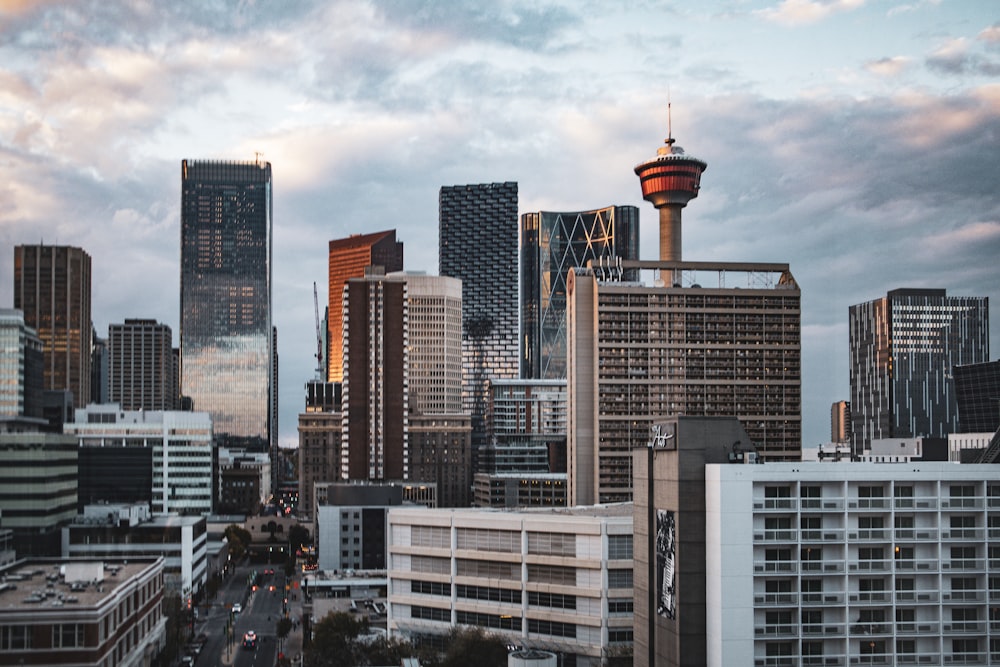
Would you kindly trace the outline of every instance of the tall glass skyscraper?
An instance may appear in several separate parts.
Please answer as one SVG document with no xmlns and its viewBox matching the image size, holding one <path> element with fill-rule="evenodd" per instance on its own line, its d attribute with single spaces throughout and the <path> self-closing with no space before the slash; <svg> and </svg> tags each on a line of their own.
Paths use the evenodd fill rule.
<svg viewBox="0 0 1000 667">
<path fill-rule="evenodd" d="M 986 362 L 989 356 L 988 299 L 984 297 L 947 297 L 945 289 L 897 289 L 878 299 L 849 307 L 849 342 L 852 431 L 852 449 L 856 455 L 868 447 L 872 439 L 921 437 L 944 437 L 958 430 L 957 400 L 952 375 L 955 366 Z"/>
<path fill-rule="evenodd" d="M 272 207 L 272 179 L 270 162 L 182 161 L 180 342 L 182 395 L 192 399 L 194 410 L 211 413 L 216 440 L 230 447 L 265 451 L 277 443 L 270 424 L 278 388 L 274 384 L 271 301 Z"/>
<path fill-rule="evenodd" d="M 479 452 L 486 444 L 485 416 L 487 403 L 488 379 L 493 378 L 515 379 L 519 376 L 518 312 L 518 187 L 516 182 L 444 186 L 439 192 L 439 275 L 462 280 L 462 311 L 463 405 L 472 418 L 473 469 L 477 469 Z"/>
<path fill-rule="evenodd" d="M 521 216 L 520 250 L 521 322 L 521 376 L 526 379 L 566 379 L 566 275 L 571 268 L 586 267 L 587 262 L 614 259 L 639 260 L 639 211 L 635 206 L 611 206 L 602 209 L 579 212 L 546 212 L 528 213 Z M 638 280 L 638 270 L 630 270 L 623 280 Z"/>
</svg>

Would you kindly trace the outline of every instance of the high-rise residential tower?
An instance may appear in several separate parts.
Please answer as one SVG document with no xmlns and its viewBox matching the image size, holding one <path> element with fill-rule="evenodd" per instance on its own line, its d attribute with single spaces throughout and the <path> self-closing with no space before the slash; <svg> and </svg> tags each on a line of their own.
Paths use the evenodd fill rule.
<svg viewBox="0 0 1000 667">
<path fill-rule="evenodd" d="M 385 273 L 403 270 L 403 243 L 396 240 L 395 229 L 367 234 L 352 235 L 346 238 L 330 241 L 328 248 L 328 299 L 327 324 L 328 328 L 327 363 L 327 380 L 333 382 L 343 382 L 343 322 L 342 315 L 343 291 L 348 279 L 365 277 L 365 268 L 379 265 Z"/>
<path fill-rule="evenodd" d="M 109 394 L 110 402 L 119 404 L 123 411 L 143 410 L 152 411 L 174 410 L 177 399 L 174 368 L 175 359 L 172 350 L 172 332 L 169 326 L 150 319 L 126 319 L 124 323 L 109 325 L 108 347 L 109 371 Z"/>
<path fill-rule="evenodd" d="M 851 406 L 849 401 L 839 401 L 832 404 L 831 409 L 831 442 L 836 443 L 846 443 L 850 442 L 851 436 L 850 424 Z"/>
<path fill-rule="evenodd" d="M 272 182 L 270 162 L 182 161 L 181 242 L 181 313 L 180 336 L 182 394 L 192 400 L 194 409 L 211 414 L 216 439 L 232 447 L 263 451 L 273 448 L 277 434 L 268 432 L 277 389 L 274 383 L 271 301 L 272 275 Z"/>
<path fill-rule="evenodd" d="M 23 245 L 14 247 L 14 307 L 23 311 L 25 324 L 36 331 L 44 346 L 44 372 L 45 390 L 72 390 L 74 406 L 83 408 L 91 399 L 91 361 L 92 345 L 91 298 L 91 258 L 84 250 L 75 247 L 36 245 Z"/>
<path fill-rule="evenodd" d="M 463 325 L 462 353 L 463 357 L 463 393 L 464 409 L 471 414 L 473 469 L 478 467 L 478 453 L 486 443 L 485 417 L 487 401 L 487 380 L 494 378 L 514 379 L 519 376 L 518 267 L 518 187 L 516 182 L 447 186 L 441 188 L 439 195 L 439 275 L 461 279 L 462 283 Z"/>
<path fill-rule="evenodd" d="M 546 212 L 528 213 L 521 216 L 520 250 L 521 326 L 521 377 L 527 379 L 566 379 L 566 276 L 569 269 L 586 266 L 588 261 L 610 261 L 614 258 L 639 260 L 639 210 L 633 206 L 610 206 L 602 209 L 577 212 Z M 635 280 L 639 273 L 632 270 L 625 280 Z"/>
<path fill-rule="evenodd" d="M 957 401 L 952 377 L 955 366 L 986 362 L 989 356 L 988 302 L 987 297 L 948 297 L 945 289 L 897 289 L 878 299 L 851 306 L 849 310 L 849 343 L 853 454 L 861 454 L 874 439 L 920 437 L 944 437 L 958 430 Z"/>
<path fill-rule="evenodd" d="M 407 418 L 409 399 L 406 379 L 409 348 L 407 337 L 407 303 L 405 282 L 387 280 L 379 268 L 373 268 L 366 277 L 348 279 L 344 300 L 343 456 L 341 478 L 347 480 L 386 481 L 409 479 L 407 428 Z"/>
</svg>

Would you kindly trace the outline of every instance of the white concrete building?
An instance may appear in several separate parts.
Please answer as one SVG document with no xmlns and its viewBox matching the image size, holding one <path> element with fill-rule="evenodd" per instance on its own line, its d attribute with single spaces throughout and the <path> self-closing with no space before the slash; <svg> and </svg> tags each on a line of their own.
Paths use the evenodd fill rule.
<svg viewBox="0 0 1000 667">
<path fill-rule="evenodd" d="M 1000 663 L 1000 466 L 913 462 L 902 464 L 852 463 L 770 463 L 763 465 L 710 464 L 705 466 L 706 540 L 707 665 L 719 666 L 739 664 L 769 665 L 942 664 L 984 665 Z M 683 613 L 684 600 L 680 598 L 678 614 Z"/>
<path fill-rule="evenodd" d="M 173 514 L 206 515 L 212 513 L 212 448 L 213 430 L 210 415 L 206 412 L 162 411 L 123 411 L 118 404 L 90 405 L 83 409 L 76 409 L 74 422 L 65 424 L 64 432 L 77 438 L 80 447 L 151 447 L 153 469 L 152 510 L 155 515 Z"/>
<path fill-rule="evenodd" d="M 479 626 L 505 636 L 511 644 L 556 652 L 578 667 L 597 666 L 611 652 L 633 643 L 632 543 L 633 520 L 631 503 L 577 508 L 512 511 L 477 509 L 429 509 L 391 508 L 388 517 L 388 630 L 410 636 L 447 634 L 455 625 Z"/>
</svg>

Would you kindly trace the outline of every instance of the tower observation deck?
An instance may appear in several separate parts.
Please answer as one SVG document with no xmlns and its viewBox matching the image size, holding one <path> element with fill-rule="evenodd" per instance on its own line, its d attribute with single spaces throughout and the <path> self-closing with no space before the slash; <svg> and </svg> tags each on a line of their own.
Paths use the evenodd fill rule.
<svg viewBox="0 0 1000 667">
<path fill-rule="evenodd" d="M 686 155 L 683 149 L 677 145 L 668 130 L 668 137 L 658 150 L 656 157 L 637 165 L 633 170 L 639 176 L 644 199 L 651 202 L 660 212 L 660 261 L 681 261 L 681 210 L 692 199 L 698 196 L 701 174 L 707 169 L 707 163 L 699 159 Z"/>
</svg>

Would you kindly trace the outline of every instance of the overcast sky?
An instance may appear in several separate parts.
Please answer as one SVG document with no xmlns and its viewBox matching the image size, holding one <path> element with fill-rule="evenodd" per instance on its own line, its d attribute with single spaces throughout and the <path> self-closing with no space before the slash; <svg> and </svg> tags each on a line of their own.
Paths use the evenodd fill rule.
<svg viewBox="0 0 1000 667">
<path fill-rule="evenodd" d="M 597 0 L 174 2 L 0 0 L 0 308 L 13 306 L 13 245 L 40 242 L 84 247 L 92 258 L 94 323 L 100 336 L 124 318 L 154 318 L 170 325 L 178 345 L 180 163 L 183 158 L 253 160 L 257 151 L 274 166 L 274 320 L 279 332 L 281 444 L 294 446 L 304 384 L 314 373 L 313 281 L 326 301 L 327 240 L 394 227 L 405 246 L 405 268 L 437 274 L 437 197 L 441 185 L 518 181 L 520 212 L 582 210 L 623 203 L 640 206 L 643 259 L 657 257 L 656 211 L 643 201 L 633 166 L 653 156 L 666 136 L 669 90 L 673 135 L 688 153 L 708 162 L 700 196 L 683 211 L 685 260 L 788 262 L 803 291 L 803 445 L 828 441 L 830 403 L 848 397 L 847 308 L 900 287 L 946 288 L 950 295 L 987 296 L 1000 309 L 1000 4 L 983 0 L 721 0 L 713 1 Z M 995 314 L 990 358 L 1000 352 Z"/>
</svg>

